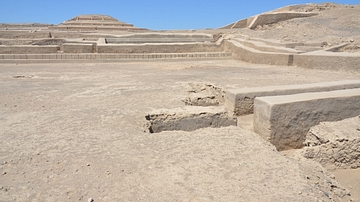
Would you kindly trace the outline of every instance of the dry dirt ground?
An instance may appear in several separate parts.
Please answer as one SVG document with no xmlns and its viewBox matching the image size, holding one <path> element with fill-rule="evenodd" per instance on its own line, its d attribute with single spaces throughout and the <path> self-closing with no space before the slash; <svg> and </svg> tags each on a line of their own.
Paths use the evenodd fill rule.
<svg viewBox="0 0 360 202">
<path fill-rule="evenodd" d="M 84 64 L 80 63 L 48 64 L 0 64 L 0 201 L 92 201 L 143 201 L 326 201 L 349 200 L 332 175 L 328 174 L 319 164 L 309 161 L 296 161 L 277 152 L 274 147 L 249 130 L 238 127 L 210 128 L 201 129 L 191 132 L 175 131 L 152 134 L 145 132 L 143 126 L 146 114 L 154 109 L 179 107 L 184 106 L 182 99 L 188 96 L 189 83 L 200 82 L 211 83 L 224 89 L 238 87 L 309 83 L 360 78 L 358 74 L 313 70 L 291 67 L 281 67 L 251 64 L 230 60 L 187 61 L 173 60 L 167 61 L 109 63 Z M 345 198 L 337 198 L 336 194 Z"/>
<path fill-rule="evenodd" d="M 336 178 L 339 183 L 340 181 L 340 183 L 351 191 L 354 201 L 360 201 L 360 169 L 349 169 L 347 170 L 339 170 L 332 173 Z"/>
</svg>

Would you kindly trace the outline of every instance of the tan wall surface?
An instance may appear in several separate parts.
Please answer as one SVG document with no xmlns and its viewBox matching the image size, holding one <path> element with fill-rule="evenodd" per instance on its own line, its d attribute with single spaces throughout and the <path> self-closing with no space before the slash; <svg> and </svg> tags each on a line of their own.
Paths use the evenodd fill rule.
<svg viewBox="0 0 360 202">
<path fill-rule="evenodd" d="M 238 42 L 231 40 L 230 41 L 226 40 L 225 39 L 225 44 L 226 50 L 232 52 L 233 54 L 234 59 L 238 59 L 247 62 L 259 64 L 281 65 L 291 65 L 292 63 L 292 56 L 288 54 L 275 53 L 271 53 L 261 52 L 254 49 L 248 48 L 244 46 Z"/>
<path fill-rule="evenodd" d="M 348 56 L 347 57 L 346 54 L 330 53 L 326 53 L 325 51 L 323 55 L 321 55 L 299 54 L 294 56 L 293 64 L 299 67 L 309 68 L 314 69 L 319 69 L 339 71 L 345 71 L 360 72 L 360 54 L 358 54 L 358 56 L 354 54 L 347 54 Z"/>
<path fill-rule="evenodd" d="M 93 45 L 91 44 L 62 44 L 61 48 L 59 49 L 65 53 L 93 53 Z"/>
<path fill-rule="evenodd" d="M 279 22 L 284 21 L 295 18 L 308 17 L 313 16 L 318 14 L 316 13 L 300 13 L 292 12 L 289 12 L 285 13 L 270 13 L 258 15 L 249 26 L 250 29 L 256 28 L 258 25 L 262 25 L 271 24 Z"/>
<path fill-rule="evenodd" d="M 303 147 L 303 143 L 310 128 L 324 121 L 339 121 L 348 118 L 360 115 L 360 88 L 355 89 L 332 91 L 326 92 L 306 93 L 300 94 L 279 96 L 261 97 L 256 98 L 254 104 L 254 131 L 260 134 L 265 139 L 275 145 L 278 150 L 294 149 Z"/>
<path fill-rule="evenodd" d="M 193 52 L 217 52 L 222 51 L 222 50 L 221 46 L 213 44 L 199 44 L 195 43 L 197 44 L 175 44 L 143 45 L 99 45 L 97 46 L 98 50 L 98 53 L 172 53 Z"/>
<path fill-rule="evenodd" d="M 225 97 L 225 105 L 229 111 L 235 112 L 238 116 L 243 115 L 252 114 L 253 112 L 254 99 L 257 97 L 271 96 L 288 95 L 293 94 L 315 92 L 332 91 L 336 90 L 347 89 L 360 88 L 360 80 L 345 80 L 343 81 L 338 81 L 318 83 L 309 84 L 293 85 L 272 86 L 262 87 L 247 88 L 235 89 L 227 89 Z"/>
<path fill-rule="evenodd" d="M 59 51 L 59 46 L 50 46 L 52 45 L 46 46 L 42 46 L 26 45 L 12 46 L 0 45 L 0 54 L 29 54 L 48 53 L 57 53 L 58 49 Z"/>
</svg>

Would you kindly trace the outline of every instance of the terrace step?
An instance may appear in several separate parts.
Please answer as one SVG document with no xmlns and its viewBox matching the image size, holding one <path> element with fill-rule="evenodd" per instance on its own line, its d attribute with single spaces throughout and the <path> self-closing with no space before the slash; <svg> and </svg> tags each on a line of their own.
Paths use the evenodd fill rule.
<svg viewBox="0 0 360 202">
<path fill-rule="evenodd" d="M 171 59 L 193 59 L 216 58 L 231 58 L 231 53 L 227 52 L 198 52 L 196 53 L 148 53 L 140 54 L 142 53 L 126 54 L 122 54 L 110 53 L 112 54 L 104 53 L 105 54 L 94 53 L 64 54 L 66 53 L 52 54 L 0 54 L 0 63 L 10 62 L 43 61 L 75 61 L 79 60 L 83 61 L 112 60 L 116 61 L 117 60 L 148 60 Z"/>
</svg>

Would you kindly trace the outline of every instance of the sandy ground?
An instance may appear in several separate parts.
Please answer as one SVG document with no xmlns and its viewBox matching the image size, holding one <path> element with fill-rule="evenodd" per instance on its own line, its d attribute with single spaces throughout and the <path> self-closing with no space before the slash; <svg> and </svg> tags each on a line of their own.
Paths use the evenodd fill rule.
<svg viewBox="0 0 360 202">
<path fill-rule="evenodd" d="M 89 197 L 97 201 L 330 201 L 335 198 L 329 184 L 334 179 L 317 164 L 312 162 L 299 162 L 284 156 L 276 151 L 274 147 L 260 138 L 257 134 L 239 127 L 211 128 L 202 129 L 192 132 L 175 131 L 152 134 L 144 132 L 143 126 L 146 114 L 154 109 L 185 106 L 182 99 L 188 96 L 189 82 L 207 82 L 225 88 L 307 83 L 351 79 L 358 79 L 360 75 L 343 72 L 336 72 L 313 70 L 290 67 L 280 67 L 249 64 L 232 60 L 186 61 L 170 61 L 82 64 L 0 64 L 0 137 L 0 201 L 88 201 Z"/>
<path fill-rule="evenodd" d="M 210 83 L 224 89 L 231 88 L 310 83 L 360 78 L 360 74 L 314 70 L 291 67 L 281 67 L 251 64 L 230 60 L 188 61 L 164 61 L 84 64 L 79 63 L 51 64 L 0 64 L 0 180 L 0 201 L 92 201 L 148 201 L 349 201 L 335 179 L 350 190 L 355 201 L 360 201 L 359 170 L 338 171 L 330 174 L 317 163 L 303 160 L 299 161 L 286 157 L 252 131 L 249 117 L 242 117 L 238 120 L 240 127 L 211 128 L 201 129 L 192 132 L 176 131 L 151 134 L 144 132 L 145 115 L 155 109 L 184 107 L 183 99 L 189 95 L 189 83 Z M 318 16 L 291 20 L 261 27 L 254 30 L 245 29 L 225 30 L 171 30 L 166 32 L 205 33 L 237 33 L 257 38 L 271 39 L 286 42 L 324 42 L 328 46 L 352 41 L 351 45 L 339 51 L 360 52 L 360 5 L 355 6 L 335 5 L 319 12 Z M 42 38 L 48 38 L 48 29 L 37 32 L 0 31 L 0 43 L 31 44 Z M 94 40 L 103 35 L 99 33 L 82 34 L 53 31 L 53 37 L 61 38 Z M 128 34 L 128 32 L 114 32 L 108 35 Z"/>
<path fill-rule="evenodd" d="M 354 169 L 350 170 L 339 170 L 332 173 L 336 178 L 339 183 L 340 181 L 340 183 L 351 191 L 353 199 L 356 201 L 360 201 L 360 169 Z"/>
</svg>

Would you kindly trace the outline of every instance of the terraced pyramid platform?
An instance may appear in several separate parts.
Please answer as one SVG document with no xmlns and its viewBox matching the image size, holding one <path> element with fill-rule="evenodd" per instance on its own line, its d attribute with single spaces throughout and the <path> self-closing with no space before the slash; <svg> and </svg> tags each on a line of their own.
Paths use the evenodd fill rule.
<svg viewBox="0 0 360 202">
<path fill-rule="evenodd" d="M 106 15 L 100 15 L 97 14 L 93 15 L 81 15 L 77 16 L 58 25 L 49 28 L 61 31 L 94 31 L 98 30 L 103 31 L 109 31 L 130 30 L 147 30 L 143 28 L 138 28 L 136 27 L 132 24 L 127 24 L 129 23 L 122 22 L 110 16 Z"/>
</svg>

